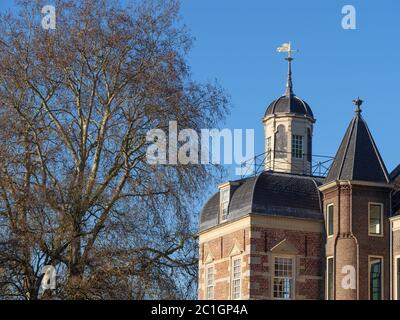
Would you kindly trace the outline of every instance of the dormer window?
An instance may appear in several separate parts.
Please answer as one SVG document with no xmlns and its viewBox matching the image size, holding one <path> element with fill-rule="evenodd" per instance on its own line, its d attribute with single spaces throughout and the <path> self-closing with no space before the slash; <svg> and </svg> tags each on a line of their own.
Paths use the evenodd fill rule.
<svg viewBox="0 0 400 320">
<path fill-rule="evenodd" d="M 224 187 L 226 188 L 221 189 L 220 194 L 220 221 L 222 222 L 228 219 L 228 211 L 230 196 L 230 188 L 228 187 Z"/>
</svg>

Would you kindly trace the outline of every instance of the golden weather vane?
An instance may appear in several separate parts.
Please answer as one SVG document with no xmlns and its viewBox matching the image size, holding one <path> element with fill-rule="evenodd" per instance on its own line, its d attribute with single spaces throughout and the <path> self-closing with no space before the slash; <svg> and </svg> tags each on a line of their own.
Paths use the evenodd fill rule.
<svg viewBox="0 0 400 320">
<path fill-rule="evenodd" d="M 295 53 L 299 51 L 297 50 L 292 50 L 291 46 L 291 42 L 290 41 L 286 43 L 284 43 L 279 47 L 277 48 L 277 52 L 287 52 L 288 54 L 288 58 L 291 59 L 291 53 Z"/>
</svg>

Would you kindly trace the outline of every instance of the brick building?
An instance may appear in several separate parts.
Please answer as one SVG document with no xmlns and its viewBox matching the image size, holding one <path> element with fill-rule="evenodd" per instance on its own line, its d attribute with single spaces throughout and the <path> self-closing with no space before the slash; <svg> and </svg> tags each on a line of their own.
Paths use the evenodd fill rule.
<svg viewBox="0 0 400 320">
<path fill-rule="evenodd" d="M 264 171 L 258 175 L 221 184 L 218 192 L 209 199 L 201 212 L 199 238 L 199 299 L 400 299 L 400 166 L 389 175 L 366 123 L 361 114 L 361 99 L 355 99 L 356 110 L 326 177 L 312 176 L 312 135 L 315 118 L 309 105 L 293 93 L 291 66 L 292 58 L 288 56 L 288 76 L 285 94 L 271 103 L 267 109 L 263 119 L 265 136 Z"/>
</svg>

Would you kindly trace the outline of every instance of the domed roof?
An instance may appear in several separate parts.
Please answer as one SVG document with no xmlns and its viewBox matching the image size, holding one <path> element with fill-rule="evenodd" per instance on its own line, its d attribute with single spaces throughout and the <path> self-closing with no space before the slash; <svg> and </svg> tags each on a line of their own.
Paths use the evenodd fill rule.
<svg viewBox="0 0 400 320">
<path fill-rule="evenodd" d="M 237 181 L 240 185 L 231 191 L 231 197 L 228 209 L 228 221 L 234 220 L 250 214 L 269 215 L 306 219 L 323 220 L 321 204 L 322 202 L 318 187 L 322 184 L 323 180 L 315 177 L 296 175 L 269 171 L 265 171 L 257 176 Z M 200 217 L 200 231 L 206 230 L 218 225 L 219 213 L 219 200 L 220 192 L 216 192 L 208 201 L 203 208 Z"/>
<path fill-rule="evenodd" d="M 286 60 L 288 61 L 288 70 L 286 86 L 285 94 L 272 102 L 268 107 L 265 113 L 264 117 L 277 114 L 292 114 L 300 116 L 305 116 L 314 119 L 313 113 L 310 107 L 306 102 L 295 95 L 293 91 L 292 75 L 291 66 L 291 61 L 294 59 L 289 56 Z"/>
<path fill-rule="evenodd" d="M 265 117 L 275 114 L 284 114 L 289 113 L 297 115 L 309 117 L 313 119 L 314 117 L 313 113 L 309 105 L 303 100 L 296 96 L 292 94 L 287 94 L 289 95 L 284 95 L 277 99 L 272 102 L 268 107 L 265 113 Z"/>
</svg>

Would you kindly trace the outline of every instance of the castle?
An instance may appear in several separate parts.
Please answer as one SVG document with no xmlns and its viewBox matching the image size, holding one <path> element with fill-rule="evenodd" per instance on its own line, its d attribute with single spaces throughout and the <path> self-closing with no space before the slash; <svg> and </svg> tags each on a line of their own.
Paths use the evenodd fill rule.
<svg viewBox="0 0 400 320">
<path fill-rule="evenodd" d="M 199 276 L 198 299 L 273 299 L 384 300 L 389 299 L 400 300 L 400 165 L 389 175 L 362 113 L 362 99 L 354 100 L 355 112 L 327 175 L 323 178 L 312 175 L 312 139 L 315 120 L 312 110 L 308 104 L 293 93 L 290 48 L 289 47 L 287 84 L 285 94 L 272 102 L 268 107 L 263 118 L 265 147 L 263 172 L 257 175 L 221 184 L 217 193 L 210 198 L 201 212 L 199 232 Z"/>
</svg>

